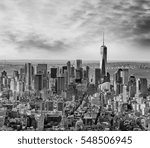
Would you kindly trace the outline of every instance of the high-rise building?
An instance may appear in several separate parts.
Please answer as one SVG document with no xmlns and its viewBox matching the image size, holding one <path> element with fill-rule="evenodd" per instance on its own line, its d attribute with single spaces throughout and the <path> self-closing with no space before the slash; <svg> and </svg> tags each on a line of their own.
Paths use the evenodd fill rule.
<svg viewBox="0 0 150 148">
<path fill-rule="evenodd" d="M 32 88 L 33 76 L 34 72 L 33 67 L 31 63 L 26 63 L 25 66 L 25 86 L 26 90 L 31 90 Z"/>
<path fill-rule="evenodd" d="M 64 77 L 57 77 L 56 85 L 57 89 L 57 94 L 61 94 L 63 90 L 64 92 L 65 89 L 65 81 Z"/>
<path fill-rule="evenodd" d="M 62 67 L 63 75 L 64 73 L 67 69 L 67 66 L 64 66 Z"/>
<path fill-rule="evenodd" d="M 19 79 L 24 82 L 25 82 L 25 67 L 21 68 L 20 67 L 20 72 Z"/>
<path fill-rule="evenodd" d="M 95 85 L 95 69 L 94 68 L 90 68 L 89 71 L 89 75 L 88 73 L 89 77 L 89 83 Z"/>
<path fill-rule="evenodd" d="M 82 81 L 82 67 L 80 70 L 76 69 L 76 81 L 77 83 L 81 83 Z"/>
<path fill-rule="evenodd" d="M 57 68 L 51 68 L 51 78 L 56 78 L 57 76 Z"/>
<path fill-rule="evenodd" d="M 135 97 L 136 91 L 136 80 L 135 76 L 130 76 L 129 78 L 128 87 L 129 93 L 129 97 L 132 97 L 130 98 Z"/>
<path fill-rule="evenodd" d="M 106 71 L 107 57 L 107 48 L 104 44 L 104 33 L 103 36 L 103 44 L 100 49 L 100 64 L 101 78 L 102 83 L 104 80 L 105 75 L 106 77 Z"/>
<path fill-rule="evenodd" d="M 147 79 L 145 78 L 140 78 L 136 79 L 136 93 L 138 97 L 140 94 L 145 95 L 147 94 Z"/>
<path fill-rule="evenodd" d="M 52 78 L 50 78 L 49 81 L 49 90 L 53 91 L 51 92 L 56 92 L 56 86 L 55 88 L 56 83 L 56 79 Z"/>
<path fill-rule="evenodd" d="M 129 70 L 127 69 L 122 69 L 121 74 L 122 79 L 122 83 L 125 85 L 128 85 L 129 74 Z"/>
<path fill-rule="evenodd" d="M 110 73 L 108 71 L 105 77 L 104 78 L 105 83 L 106 82 L 110 82 Z"/>
<path fill-rule="evenodd" d="M 100 70 L 101 69 L 97 68 L 95 70 L 95 84 L 97 88 L 100 83 Z"/>
<path fill-rule="evenodd" d="M 43 80 L 43 85 L 42 83 L 43 89 L 48 89 L 49 80 L 48 79 L 47 65 L 48 64 L 38 64 L 37 67 L 37 74 L 41 74 L 43 77 L 42 82 Z"/>
<path fill-rule="evenodd" d="M 34 89 L 37 91 L 41 91 L 43 88 L 43 75 L 42 74 L 38 74 L 34 76 Z"/>
<path fill-rule="evenodd" d="M 71 67 L 71 77 L 74 78 L 75 76 L 75 69 L 72 65 Z"/>
<path fill-rule="evenodd" d="M 118 95 L 122 93 L 123 91 L 122 77 L 121 76 L 122 69 L 118 69 L 114 74 L 114 81 L 113 79 L 114 83 L 114 90 L 116 95 Z"/>
<path fill-rule="evenodd" d="M 35 65 L 33 66 L 34 70 L 34 75 L 38 74 L 37 73 L 37 65 Z"/>
<path fill-rule="evenodd" d="M 47 75 L 47 64 L 38 64 L 37 67 L 37 74 L 43 74 L 43 77 L 46 77 Z"/>
<path fill-rule="evenodd" d="M 90 70 L 89 66 L 86 66 L 86 72 L 87 80 L 89 80 L 89 68 Z"/>
<path fill-rule="evenodd" d="M 80 59 L 76 60 L 76 70 L 75 74 L 76 80 L 77 83 L 81 83 L 82 81 L 82 70 L 83 72 L 82 65 L 82 60 L 78 60 Z"/>
<path fill-rule="evenodd" d="M 64 70 L 64 75 L 63 73 L 64 81 L 64 85 L 66 91 L 68 87 L 68 71 L 66 70 Z"/>
<path fill-rule="evenodd" d="M 68 73 L 67 77 L 68 81 L 68 86 L 70 84 L 71 76 L 71 62 L 69 60 L 67 63 L 67 75 Z"/>
<path fill-rule="evenodd" d="M 23 81 L 19 81 L 19 93 L 22 94 L 23 94 L 23 93 L 25 90 L 25 83 L 24 85 L 25 82 Z"/>
<path fill-rule="evenodd" d="M 3 77 L 7 77 L 7 73 L 8 72 L 4 71 L 2 72 L 1 73 L 2 78 Z"/>
<path fill-rule="evenodd" d="M 87 73 L 86 69 L 83 69 L 82 75 L 82 79 L 87 81 Z"/>
<path fill-rule="evenodd" d="M 82 60 L 81 59 L 77 59 L 76 62 L 76 69 L 79 70 L 82 68 Z"/>
<path fill-rule="evenodd" d="M 19 77 L 19 72 L 18 71 L 14 71 L 13 73 L 13 77 L 16 79 L 20 78 Z"/>
<path fill-rule="evenodd" d="M 63 77 L 63 68 L 62 67 L 58 67 L 57 70 L 57 77 Z"/>
<path fill-rule="evenodd" d="M 15 82 L 14 78 L 11 79 L 10 88 L 14 94 L 14 91 L 16 91 L 16 80 Z"/>
<path fill-rule="evenodd" d="M 123 87 L 123 102 L 126 103 L 127 103 L 127 86 L 125 84 Z"/>
<path fill-rule="evenodd" d="M 8 72 L 4 71 L 2 72 L 1 73 L 0 81 L 1 83 L 1 90 L 3 90 L 3 89 L 8 87 L 8 78 L 7 73 Z"/>
</svg>

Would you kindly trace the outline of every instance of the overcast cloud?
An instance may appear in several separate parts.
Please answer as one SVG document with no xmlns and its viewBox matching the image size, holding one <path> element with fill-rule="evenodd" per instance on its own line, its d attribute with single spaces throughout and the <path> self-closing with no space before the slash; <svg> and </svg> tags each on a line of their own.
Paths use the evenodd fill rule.
<svg viewBox="0 0 150 148">
<path fill-rule="evenodd" d="M 29 58 L 30 59 L 34 58 L 49 59 L 59 58 L 60 59 L 67 59 L 78 58 L 98 60 L 99 56 L 99 49 L 102 43 L 102 32 L 105 31 L 105 43 L 108 47 L 108 60 L 133 60 L 133 54 L 136 61 L 137 60 L 149 60 L 148 54 L 150 55 L 150 1 L 148 0 L 62 0 L 0 0 L 0 51 L 1 49 L 0 58 L 13 59 Z M 141 58 L 141 52 L 143 55 Z"/>
</svg>

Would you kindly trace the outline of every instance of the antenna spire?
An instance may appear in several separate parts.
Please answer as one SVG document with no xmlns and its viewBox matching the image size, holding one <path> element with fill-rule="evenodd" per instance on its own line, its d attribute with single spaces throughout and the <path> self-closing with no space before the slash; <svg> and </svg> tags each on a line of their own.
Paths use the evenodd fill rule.
<svg viewBox="0 0 150 148">
<path fill-rule="evenodd" d="M 104 45 L 104 30 L 103 32 L 103 47 Z"/>
</svg>

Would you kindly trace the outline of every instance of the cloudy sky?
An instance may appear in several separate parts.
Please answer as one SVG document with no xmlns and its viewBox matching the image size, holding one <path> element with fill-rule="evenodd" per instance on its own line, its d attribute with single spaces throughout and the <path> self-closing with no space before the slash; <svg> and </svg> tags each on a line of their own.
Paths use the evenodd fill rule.
<svg viewBox="0 0 150 148">
<path fill-rule="evenodd" d="M 139 61 L 141 60 L 150 61 L 150 0 L 0 0 L 0 59 L 71 59 L 69 60 L 80 58 L 87 60 L 99 60 L 100 47 L 102 44 L 102 32 L 105 31 L 105 43 L 108 48 L 108 60 L 130 60 Z"/>
</svg>

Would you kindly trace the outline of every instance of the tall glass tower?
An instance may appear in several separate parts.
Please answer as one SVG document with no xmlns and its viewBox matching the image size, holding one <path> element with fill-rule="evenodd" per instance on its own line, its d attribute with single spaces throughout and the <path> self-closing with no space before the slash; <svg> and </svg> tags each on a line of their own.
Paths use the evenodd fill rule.
<svg viewBox="0 0 150 148">
<path fill-rule="evenodd" d="M 107 73 L 106 71 L 107 57 L 107 48 L 104 43 L 104 32 L 103 35 L 103 44 L 100 49 L 100 69 L 101 77 L 104 81 L 104 79 Z"/>
</svg>

